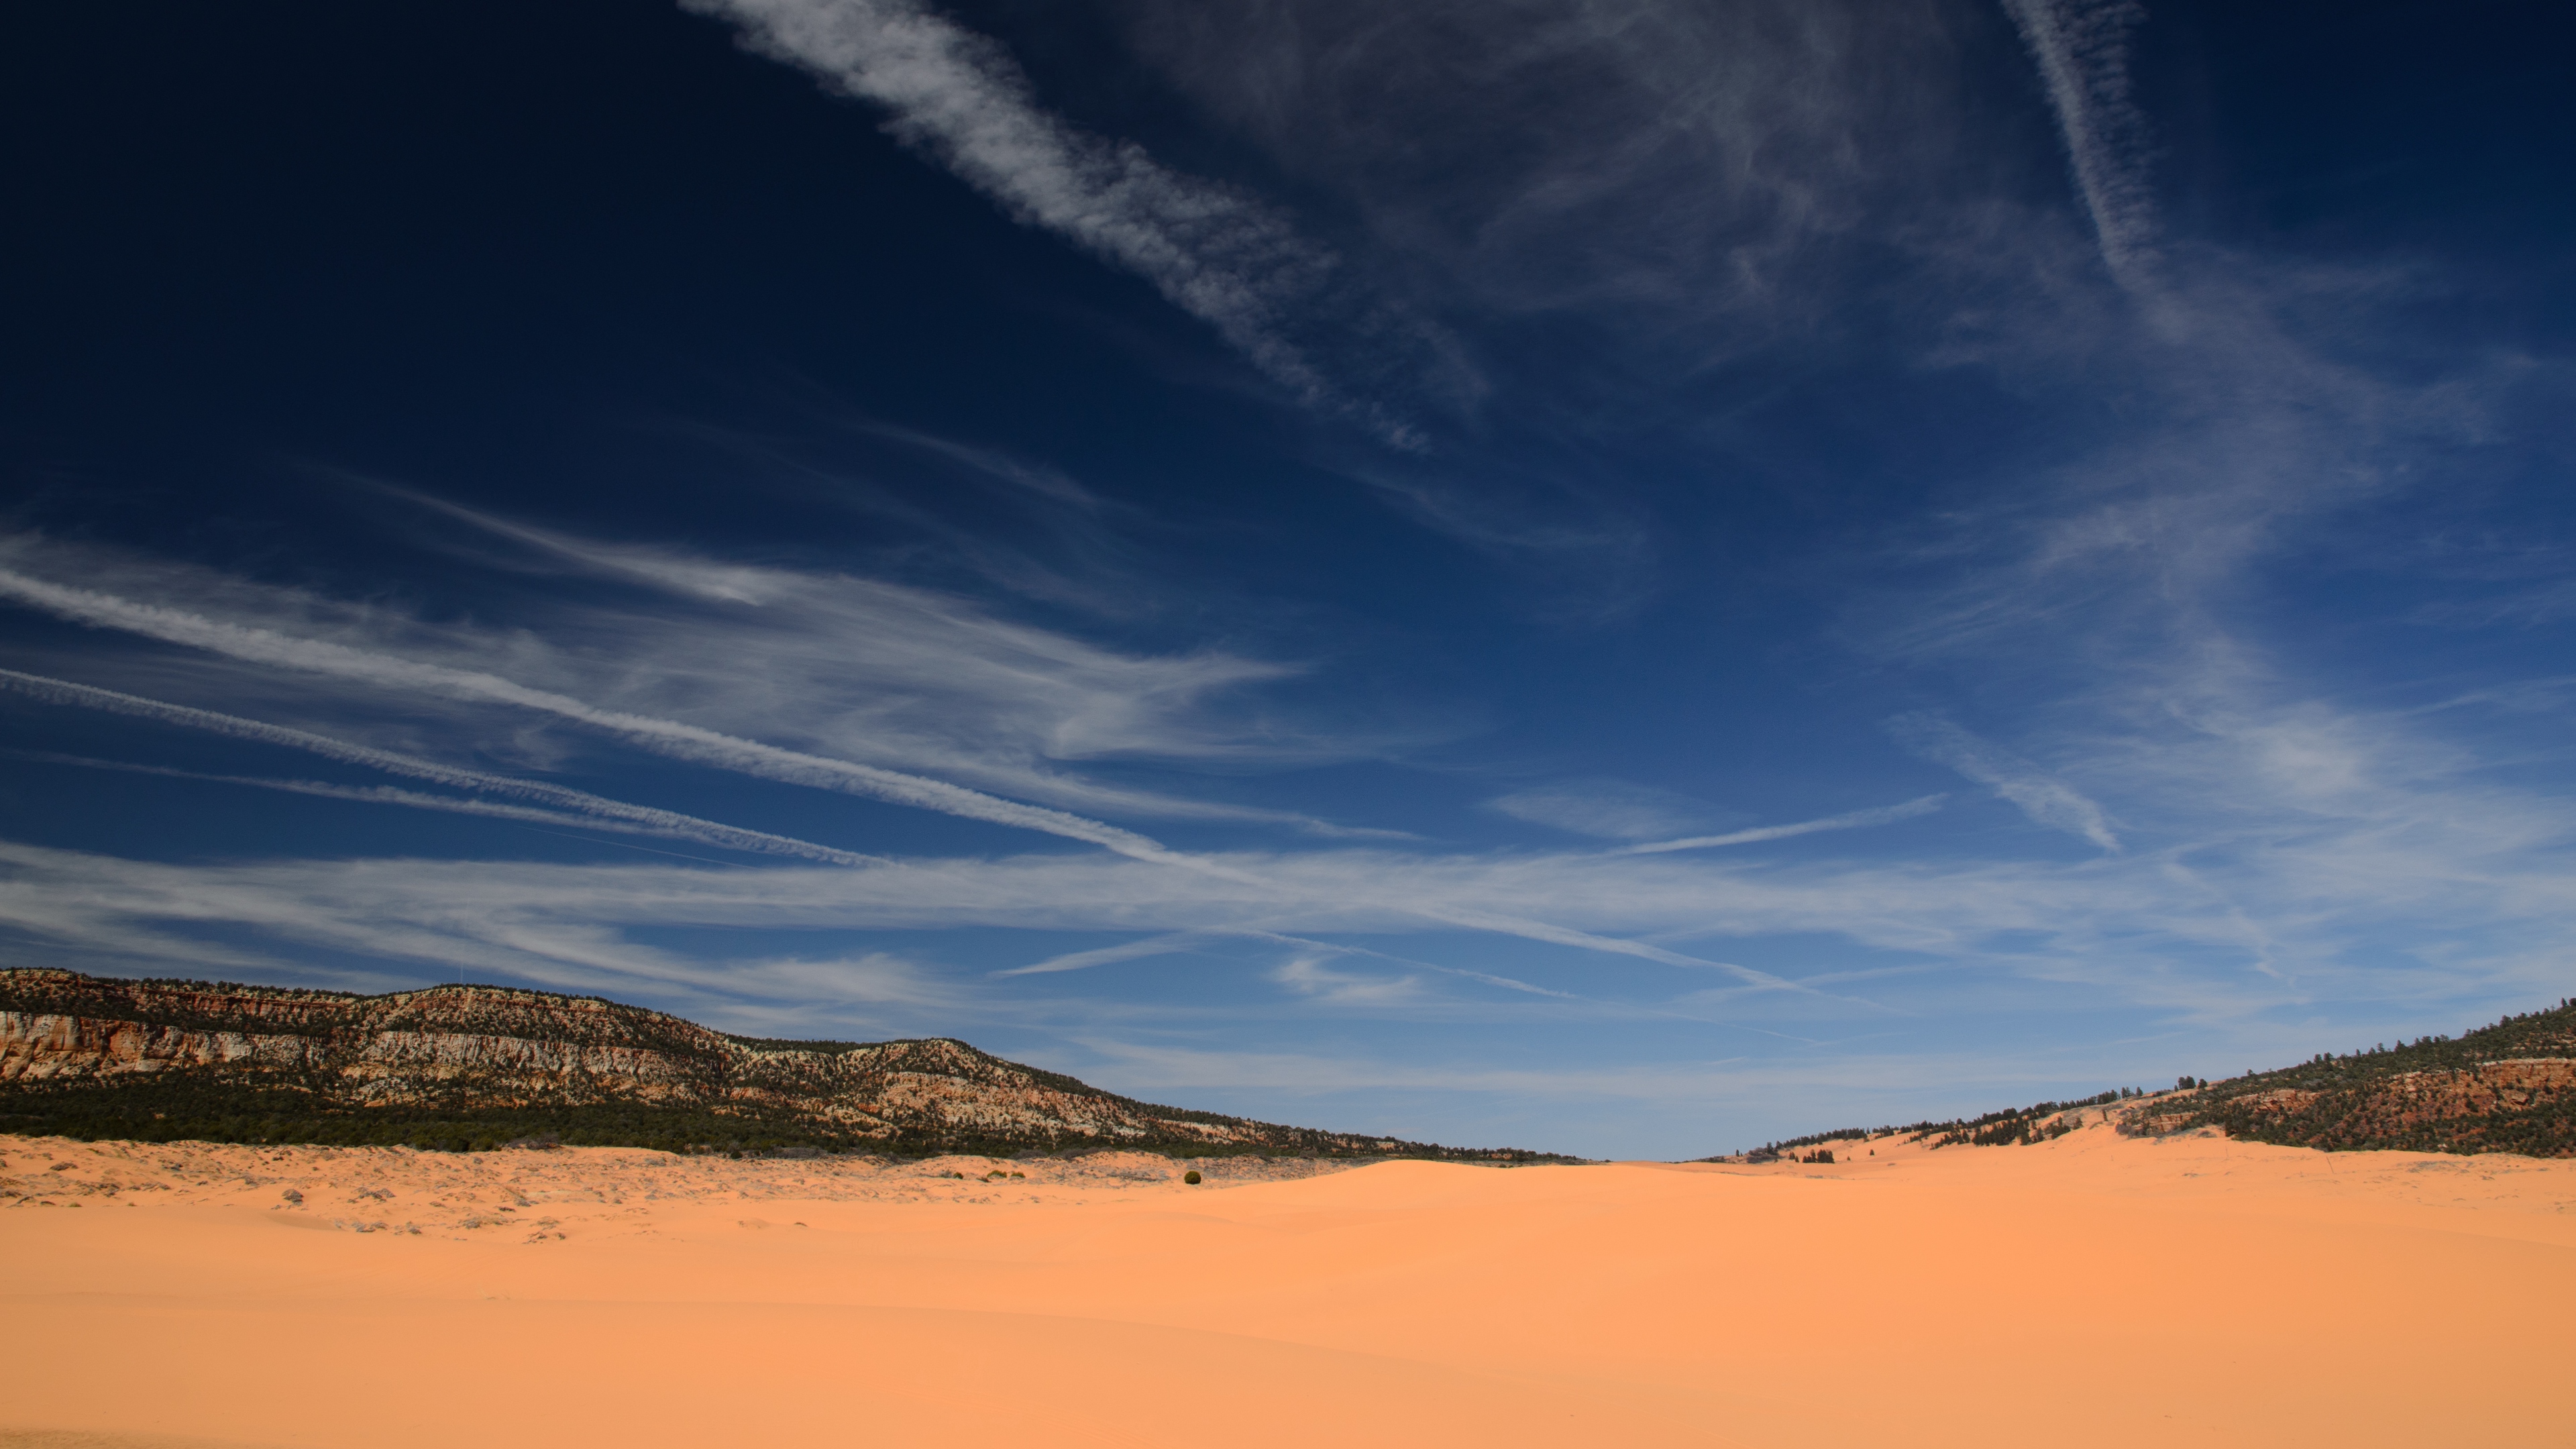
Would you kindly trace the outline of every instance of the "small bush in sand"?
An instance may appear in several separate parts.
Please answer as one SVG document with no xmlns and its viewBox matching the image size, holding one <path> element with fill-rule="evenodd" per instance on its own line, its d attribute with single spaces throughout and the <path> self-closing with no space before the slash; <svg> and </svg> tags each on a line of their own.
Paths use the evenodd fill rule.
<svg viewBox="0 0 2576 1449">
<path fill-rule="evenodd" d="M 1195 1185 L 1202 1183 L 1202 1174 L 1196 1170 L 1186 1171 L 1183 1177 L 1184 1184 Z"/>
</svg>

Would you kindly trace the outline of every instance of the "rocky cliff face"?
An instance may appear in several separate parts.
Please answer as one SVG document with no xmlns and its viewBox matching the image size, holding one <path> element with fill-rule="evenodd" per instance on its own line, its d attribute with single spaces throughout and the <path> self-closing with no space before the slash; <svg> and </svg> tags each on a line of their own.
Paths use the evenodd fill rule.
<svg viewBox="0 0 2576 1449">
<path fill-rule="evenodd" d="M 942 1038 L 863 1044 L 761 1041 L 724 1034 L 665 1014 L 602 1000 L 487 986 L 445 986 L 373 996 L 210 983 L 103 979 L 60 970 L 0 969 L 0 1109 L 22 1118 L 52 1102 L 146 1104 L 184 1088 L 190 1114 L 237 1120 L 299 1119 L 318 1113 L 410 1120 L 528 1120 L 531 1113 L 630 1121 L 682 1113 L 762 1124 L 836 1144 L 1141 1145 L 1356 1155 L 1421 1145 L 1302 1129 L 1136 1102 Z"/>
</svg>

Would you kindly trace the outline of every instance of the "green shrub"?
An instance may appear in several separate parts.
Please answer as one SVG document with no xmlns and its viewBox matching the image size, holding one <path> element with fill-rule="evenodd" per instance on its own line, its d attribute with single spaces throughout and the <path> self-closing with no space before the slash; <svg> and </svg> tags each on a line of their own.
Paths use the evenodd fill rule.
<svg viewBox="0 0 2576 1449">
<path fill-rule="evenodd" d="M 1202 1174 L 1196 1170 L 1186 1171 L 1183 1177 L 1184 1184 L 1195 1185 L 1202 1183 Z"/>
</svg>

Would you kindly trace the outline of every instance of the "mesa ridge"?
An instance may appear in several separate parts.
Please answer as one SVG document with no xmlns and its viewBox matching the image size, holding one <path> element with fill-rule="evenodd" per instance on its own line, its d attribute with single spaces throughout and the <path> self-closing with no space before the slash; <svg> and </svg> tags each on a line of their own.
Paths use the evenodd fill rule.
<svg viewBox="0 0 2576 1449">
<path fill-rule="evenodd" d="M 1464 1150 L 1379 1136 L 1317 1130 L 1137 1101 L 943 1037 L 868 1043 L 772 1040 L 726 1034 L 668 1014 L 602 999 L 486 985 L 444 985 L 377 995 L 183 980 L 102 978 L 51 968 L 0 968 L 0 1130 L 77 1138 L 400 1145 L 461 1150 L 520 1140 L 721 1151 L 860 1150 L 903 1156 L 1118 1148 L 1199 1156 L 1240 1153 L 1507 1161 L 1564 1160 L 1516 1149 Z"/>
</svg>

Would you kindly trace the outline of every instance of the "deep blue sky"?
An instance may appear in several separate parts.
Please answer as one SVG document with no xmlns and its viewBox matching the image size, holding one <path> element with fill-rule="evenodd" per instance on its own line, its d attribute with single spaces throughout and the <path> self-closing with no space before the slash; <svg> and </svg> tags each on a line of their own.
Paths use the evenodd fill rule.
<svg viewBox="0 0 2576 1449">
<path fill-rule="evenodd" d="M 10 204 L 0 429 L 0 921 L 10 961 L 376 990 L 463 977 L 612 995 L 769 1036 L 947 1035 L 1158 1100 L 1449 1141 L 1662 1156 L 2253 1066 L 2466 1025 L 2576 990 L 2568 743 L 2576 533 L 2568 502 L 2576 138 L 2558 7 L 2000 3 L 913 4 L 911 0 L 706 0 L 706 4 L 63 6 L 13 16 L 0 58 Z"/>
</svg>

